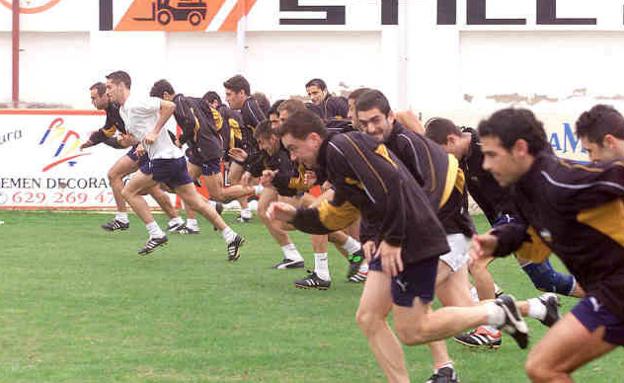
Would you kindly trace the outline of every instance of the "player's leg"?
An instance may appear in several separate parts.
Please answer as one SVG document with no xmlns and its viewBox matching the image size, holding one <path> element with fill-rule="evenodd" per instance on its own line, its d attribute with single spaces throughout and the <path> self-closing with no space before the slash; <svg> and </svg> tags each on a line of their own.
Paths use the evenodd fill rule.
<svg viewBox="0 0 624 383">
<path fill-rule="evenodd" d="M 572 275 L 559 272 L 554 269 L 549 259 L 547 259 L 540 263 L 527 260 L 517 257 L 517 260 L 523 270 L 529 277 L 537 289 L 541 291 L 550 292 L 570 296 L 581 298 L 585 296 L 585 293 Z"/>
<path fill-rule="evenodd" d="M 229 172 L 229 179 L 231 185 L 240 185 L 242 177 L 244 170 L 243 166 L 237 162 L 232 161 L 230 165 Z M 252 218 L 252 214 L 248 204 L 248 197 L 242 197 L 238 199 L 241 208 L 240 222 L 248 222 Z"/>
<path fill-rule="evenodd" d="M 139 167 L 137 163 L 138 159 L 134 153 L 132 148 L 131 151 L 119 158 L 109 170 L 108 177 L 117 209 L 117 211 L 114 219 L 102 226 L 103 229 L 108 231 L 125 230 L 129 228 L 129 223 L 126 204 L 125 200 L 122 195 L 122 191 L 124 187 L 123 178 L 128 175 L 136 171 Z"/>
</svg>

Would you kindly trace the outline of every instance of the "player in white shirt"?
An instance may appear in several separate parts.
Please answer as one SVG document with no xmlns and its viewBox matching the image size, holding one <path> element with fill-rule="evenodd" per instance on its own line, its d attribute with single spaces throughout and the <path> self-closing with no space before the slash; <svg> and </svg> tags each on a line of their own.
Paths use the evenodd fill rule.
<svg viewBox="0 0 624 383">
<path fill-rule="evenodd" d="M 142 191 L 159 183 L 165 184 L 172 190 L 190 207 L 204 216 L 220 231 L 227 244 L 228 261 L 236 261 L 240 256 L 240 248 L 245 240 L 230 228 L 212 206 L 199 195 L 187 170 L 186 160 L 181 150 L 175 145 L 164 126 L 175 110 L 175 104 L 158 98 L 137 98 L 130 95 L 131 79 L 126 72 L 118 71 L 107 75 L 107 93 L 112 101 L 117 102 L 120 106 L 120 114 L 125 124 L 127 132 L 136 138 L 140 143 L 137 149 L 138 153 L 147 152 L 150 162 L 149 171 L 142 169 L 134 175 L 122 191 L 122 195 L 145 224 L 150 236 L 144 247 L 138 251 L 140 255 L 147 254 L 167 243 L 167 237 L 155 221 L 147 204 L 141 195 Z"/>
</svg>

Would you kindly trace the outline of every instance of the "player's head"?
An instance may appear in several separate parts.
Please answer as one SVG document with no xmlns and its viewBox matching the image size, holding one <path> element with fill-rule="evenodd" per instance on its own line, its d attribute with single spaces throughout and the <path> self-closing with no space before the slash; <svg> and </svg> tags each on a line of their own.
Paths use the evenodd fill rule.
<svg viewBox="0 0 624 383">
<path fill-rule="evenodd" d="M 226 95 L 226 99 L 231 109 L 241 109 L 243 106 L 246 99 L 250 97 L 251 93 L 250 89 L 250 85 L 246 78 L 241 75 L 237 75 L 232 77 L 223 83 L 225 90 Z"/>
<path fill-rule="evenodd" d="M 302 101 L 295 99 L 289 99 L 280 104 L 278 108 L 280 124 L 282 124 L 294 113 L 307 110 L 306 105 Z"/>
<path fill-rule="evenodd" d="M 351 120 L 354 127 L 359 130 L 363 130 L 359 124 L 358 119 L 357 121 L 356 103 L 359 97 L 364 94 L 372 90 L 371 88 L 367 88 L 363 87 L 365 88 L 360 88 L 353 91 L 349 94 L 348 99 L 348 118 Z"/>
<path fill-rule="evenodd" d="M 266 95 L 264 93 L 260 92 L 257 92 L 253 93 L 252 97 L 257 101 L 258 105 L 265 115 L 267 114 L 271 106 L 270 101 Z"/>
<path fill-rule="evenodd" d="M 106 76 L 107 81 L 106 84 L 106 92 L 112 102 L 115 102 L 121 104 L 124 102 L 128 95 L 131 88 L 131 79 L 129 74 L 124 71 L 115 71 Z"/>
<path fill-rule="evenodd" d="M 324 100 L 328 93 L 326 83 L 321 79 L 316 78 L 311 80 L 306 83 L 306 91 L 311 100 L 313 104 L 319 105 Z"/>
<path fill-rule="evenodd" d="M 530 168 L 536 155 L 548 150 L 548 143 L 543 125 L 530 110 L 524 109 L 507 108 L 496 112 L 487 119 L 480 122 L 478 129 L 481 141 L 481 146 L 484 158 L 482 167 L 491 173 L 501 186 L 508 186 L 519 180 Z"/>
<path fill-rule="evenodd" d="M 279 109 L 280 105 L 286 100 L 277 100 L 271 107 L 268 112 L 267 116 L 271 124 L 272 129 L 278 129 L 280 125 L 279 113 Z"/>
<path fill-rule="evenodd" d="M 605 162 L 624 157 L 624 118 L 616 109 L 611 106 L 599 104 L 582 114 L 576 122 L 576 134 L 580 138 L 583 148 L 587 151 L 589 156 L 592 161 L 596 161 Z"/>
<path fill-rule="evenodd" d="M 284 145 L 289 152 L 292 160 L 300 162 L 309 169 L 313 169 L 317 167 L 317 160 L 320 148 L 324 140 L 327 136 L 327 131 L 324 122 L 313 112 L 306 110 L 294 112 L 283 124 L 278 131 Z"/>
<path fill-rule="evenodd" d="M 390 135 L 392 131 L 395 118 L 389 104 L 388 100 L 383 93 L 377 90 L 369 90 L 358 97 L 356 104 L 356 115 L 360 129 L 380 142 L 384 142 Z"/>
<path fill-rule="evenodd" d="M 213 91 L 207 91 L 202 98 L 202 100 L 208 104 L 210 106 L 216 109 L 217 109 L 222 105 L 222 101 L 221 98 L 217 92 Z"/>
<path fill-rule="evenodd" d="M 279 148 L 279 138 L 273 128 L 270 120 L 262 120 L 257 126 L 254 133 L 254 137 L 258 143 L 259 148 L 265 151 L 271 155 L 275 154 Z"/>
<path fill-rule="evenodd" d="M 462 159 L 467 151 L 469 144 L 465 145 L 462 139 L 462 131 L 450 120 L 445 118 L 435 117 L 428 120 L 425 124 L 425 133 L 426 137 L 439 144 L 444 148 L 447 153 L 454 154 L 458 159 Z"/>
<path fill-rule="evenodd" d="M 170 83 L 170 82 L 164 79 L 162 79 L 155 82 L 152 87 L 150 91 L 150 97 L 155 97 L 163 99 L 169 101 L 173 100 L 175 93 L 174 89 Z"/>
<path fill-rule="evenodd" d="M 109 104 L 109 98 L 106 91 L 106 85 L 101 82 L 97 82 L 90 87 L 90 92 L 91 102 L 95 108 L 99 110 L 103 110 L 107 108 Z"/>
</svg>

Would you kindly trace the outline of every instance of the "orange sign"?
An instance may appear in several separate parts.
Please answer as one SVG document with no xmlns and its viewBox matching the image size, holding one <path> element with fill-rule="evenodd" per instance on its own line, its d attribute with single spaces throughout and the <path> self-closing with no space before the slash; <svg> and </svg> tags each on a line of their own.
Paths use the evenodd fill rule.
<svg viewBox="0 0 624 383">
<path fill-rule="evenodd" d="M 134 0 L 116 27 L 116 31 L 205 31 L 224 5 L 227 0 Z M 235 31 L 238 21 L 251 10 L 257 0 L 238 0 L 219 29 L 221 31 Z"/>
<path fill-rule="evenodd" d="M 51 8 L 60 2 L 60 0 L 20 0 L 20 13 L 31 14 L 43 12 Z M 18 1 L 16 0 L 0 0 L 0 4 L 1 4 L 10 9 L 12 9 L 12 1 Z"/>
</svg>

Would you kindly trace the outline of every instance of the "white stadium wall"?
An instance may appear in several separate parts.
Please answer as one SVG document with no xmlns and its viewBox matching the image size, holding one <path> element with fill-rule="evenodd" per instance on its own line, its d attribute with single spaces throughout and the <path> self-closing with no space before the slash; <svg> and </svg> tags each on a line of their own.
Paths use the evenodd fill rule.
<svg viewBox="0 0 624 383">
<path fill-rule="evenodd" d="M 148 19 L 153 0 L 31 0 L 27 5 L 44 11 L 21 14 L 20 99 L 23 103 L 60 106 L 66 109 L 91 110 L 87 88 L 112 70 L 125 69 L 133 76 L 133 91 L 146 94 L 154 80 L 167 77 L 181 93 L 198 96 L 211 89 L 222 92 L 222 82 L 232 74 L 245 73 L 255 90 L 264 92 L 273 100 L 305 93 L 304 82 L 313 77 L 324 78 L 333 92 L 345 92 L 364 85 L 379 88 L 387 94 L 396 109 L 412 108 L 425 120 L 433 116 L 449 116 L 459 124 L 473 126 L 493 110 L 512 105 L 532 108 L 545 123 L 553 145 L 559 155 L 580 159 L 586 158 L 572 132 L 577 114 L 600 102 L 622 106 L 624 84 L 617 67 L 624 61 L 623 0 L 319 0 L 217 0 L 208 2 L 207 17 L 195 28 L 184 20 L 170 22 L 166 27 Z M 57 115 L 37 116 L 0 114 L 0 180 L 21 175 L 6 165 L 17 145 L 15 131 L 22 129 L 18 153 L 44 151 L 38 140 L 42 128 Z M 11 102 L 11 13 L 4 0 L 0 4 L 0 104 Z M 105 178 L 108 165 L 122 152 L 96 147 L 92 157 L 79 159 L 74 165 L 58 165 L 55 171 L 86 177 Z M 83 137 L 104 122 L 101 115 L 69 116 L 66 123 Z M 89 176 L 76 170 L 97 156 Z M 32 174 L 50 158 L 38 158 L 29 177 L 44 177 Z M 1 181 L 0 191 L 7 189 Z"/>
</svg>

